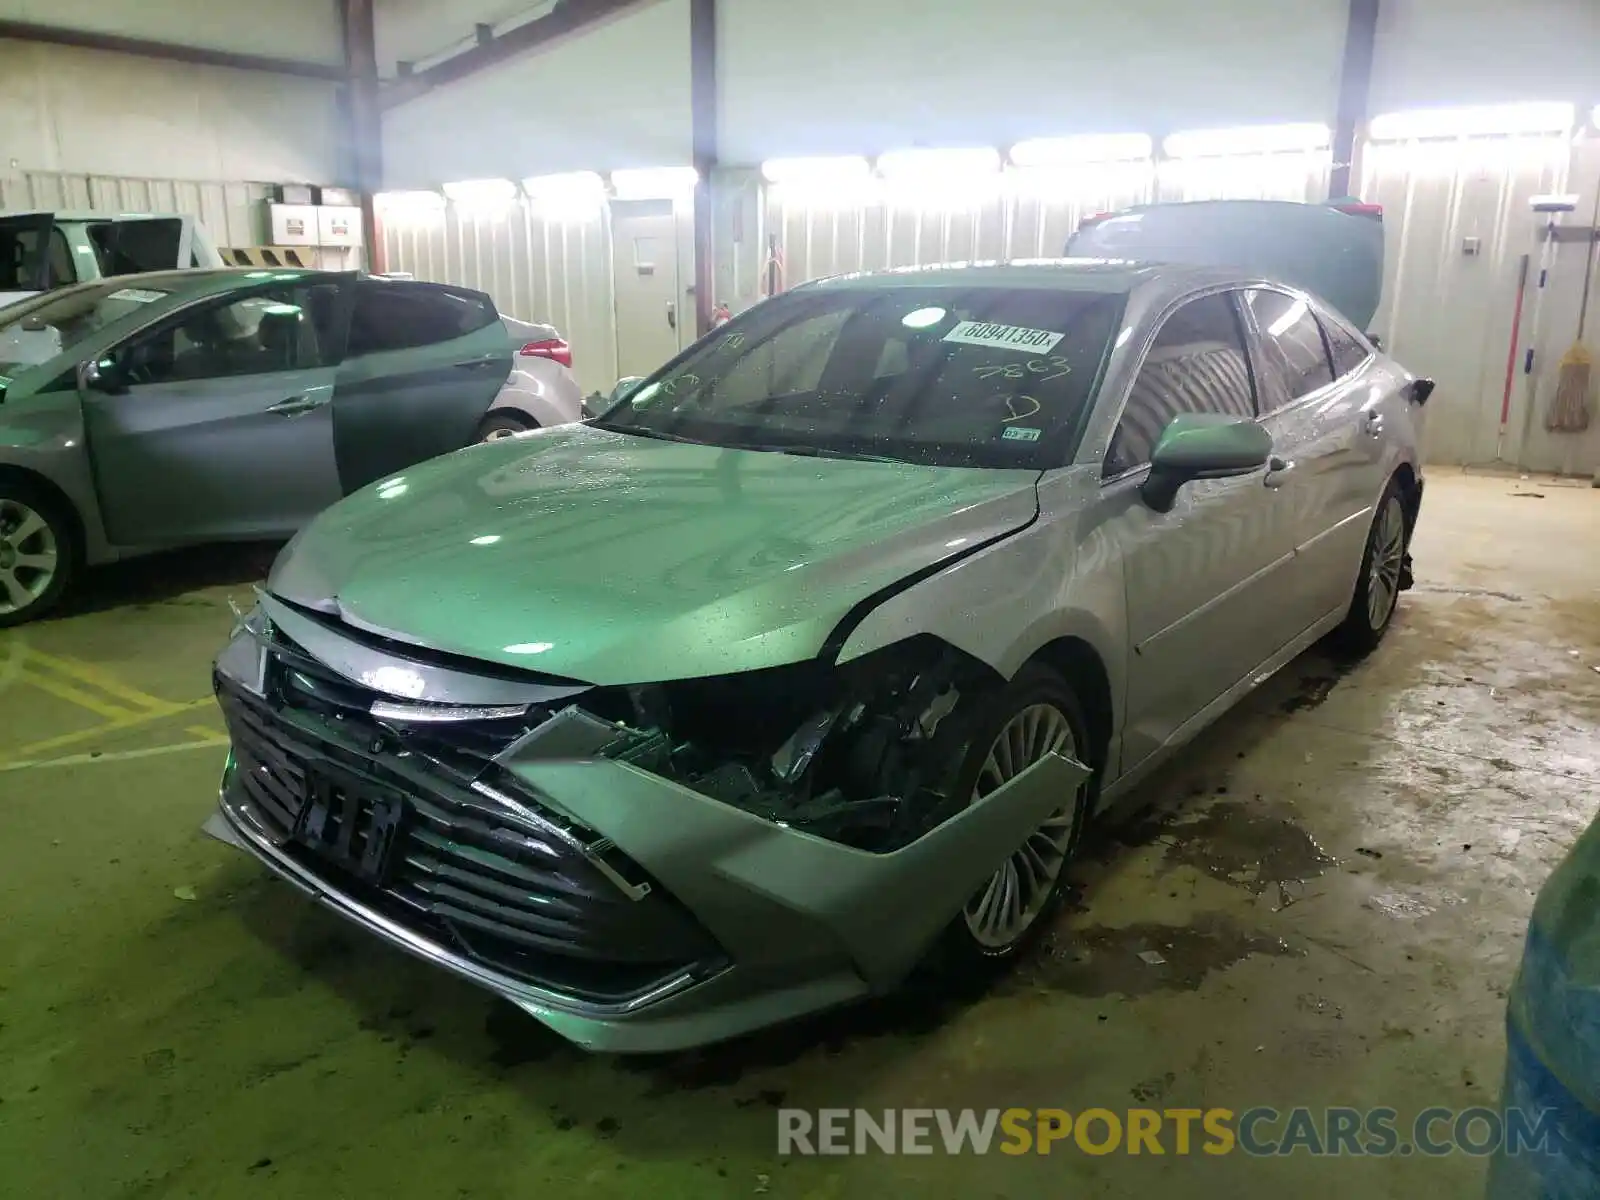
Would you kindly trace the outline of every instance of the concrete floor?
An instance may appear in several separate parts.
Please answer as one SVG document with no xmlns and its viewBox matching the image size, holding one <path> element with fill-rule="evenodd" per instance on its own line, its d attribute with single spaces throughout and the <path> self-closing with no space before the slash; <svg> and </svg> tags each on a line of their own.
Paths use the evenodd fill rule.
<svg viewBox="0 0 1600 1200">
<path fill-rule="evenodd" d="M 1595 810 L 1600 770 L 1600 558 L 1593 551 L 1600 494 L 1559 484 L 1433 473 L 1417 546 L 1418 582 L 1383 648 L 1347 675 L 1313 652 L 1266 686 L 1145 791 L 1156 810 L 1097 843 L 1076 873 L 1082 896 L 1035 960 L 975 1001 L 919 996 L 697 1054 L 647 1061 L 584 1057 L 480 993 L 348 930 L 236 853 L 201 838 L 223 753 L 206 667 L 265 552 L 214 550 L 100 573 L 75 614 L 0 636 L 0 1196 L 72 1197 L 522 1197 L 562 1192 L 600 1197 L 1136 1196 L 1155 1185 L 1168 1197 L 1477 1195 L 1483 1164 L 1467 1157 L 1344 1160 L 1090 1156 L 777 1158 L 775 1107 L 868 1107 L 1389 1106 L 1401 1111 L 1492 1102 L 1500 1065 L 1502 1008 L 1535 889 Z"/>
</svg>

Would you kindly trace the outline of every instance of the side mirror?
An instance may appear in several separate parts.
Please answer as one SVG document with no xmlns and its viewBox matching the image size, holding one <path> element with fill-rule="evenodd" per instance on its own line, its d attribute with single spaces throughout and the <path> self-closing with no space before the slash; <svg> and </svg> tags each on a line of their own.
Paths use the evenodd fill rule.
<svg viewBox="0 0 1600 1200">
<path fill-rule="evenodd" d="M 1431 378 L 1416 378 L 1411 381 L 1407 388 L 1408 400 L 1420 407 L 1424 405 L 1434 392 L 1436 384 Z"/>
<path fill-rule="evenodd" d="M 77 382 L 81 390 L 99 392 L 103 394 L 114 395 L 126 393 L 128 389 L 127 382 L 115 361 L 109 357 L 96 360 L 88 360 L 80 364 L 77 371 Z"/>
<path fill-rule="evenodd" d="M 608 404 L 614 405 L 627 399 L 644 380 L 644 376 L 632 376 L 621 379 L 613 388 L 608 398 Z"/>
<path fill-rule="evenodd" d="M 1165 428 L 1152 454 L 1150 474 L 1140 490 L 1145 503 L 1156 512 L 1170 512 L 1179 489 L 1188 481 L 1245 475 L 1266 465 L 1272 453 L 1271 435 L 1258 423 L 1217 414 L 1183 414 L 1174 418 Z"/>
</svg>

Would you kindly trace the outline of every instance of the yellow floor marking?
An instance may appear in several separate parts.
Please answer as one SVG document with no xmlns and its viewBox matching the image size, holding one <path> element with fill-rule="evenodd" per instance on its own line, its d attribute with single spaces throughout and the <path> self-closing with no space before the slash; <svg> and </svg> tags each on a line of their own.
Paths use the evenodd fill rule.
<svg viewBox="0 0 1600 1200">
<path fill-rule="evenodd" d="M 152 710 L 175 711 L 176 707 L 170 702 L 125 684 L 110 673 L 78 659 L 49 655 L 30 648 L 27 655 L 28 663 L 36 663 L 130 704 L 136 708 Z"/>
<path fill-rule="evenodd" d="M 218 745 L 230 745 L 230 740 L 228 736 L 216 730 L 203 726 L 187 726 L 185 732 L 207 739 Z"/>
<path fill-rule="evenodd" d="M 204 740 L 166 745 L 119 752 L 111 752 L 97 755 L 81 754 L 55 758 L 13 761 L 0 764 L 0 773 L 31 768 L 37 769 L 120 762 L 201 749 L 220 749 L 226 742 L 209 738 Z"/>
<path fill-rule="evenodd" d="M 29 651 L 28 645 L 23 635 L 18 633 L 8 638 L 0 639 L 0 644 L 5 650 L 5 657 L 0 663 L 0 695 L 5 692 L 20 679 L 24 663 Z"/>
<path fill-rule="evenodd" d="M 90 729 L 61 735 L 27 744 L 11 752 L 17 758 L 29 758 L 40 754 L 143 725 L 180 712 L 192 711 L 214 706 L 216 702 L 213 697 L 208 696 L 197 700 L 174 706 L 171 713 L 164 712 L 148 713 L 111 721 Z"/>
<path fill-rule="evenodd" d="M 25 667 L 21 675 L 22 681 L 67 702 L 113 721 L 124 720 L 140 715 L 133 710 L 107 703 L 90 693 L 74 686 L 60 681 L 39 671 Z"/>
</svg>

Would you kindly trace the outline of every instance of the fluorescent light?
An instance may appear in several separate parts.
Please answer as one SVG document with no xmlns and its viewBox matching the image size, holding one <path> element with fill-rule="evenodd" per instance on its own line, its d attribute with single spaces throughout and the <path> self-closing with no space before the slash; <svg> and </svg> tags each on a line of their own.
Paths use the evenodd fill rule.
<svg viewBox="0 0 1600 1200">
<path fill-rule="evenodd" d="M 509 645 L 503 648 L 503 653 L 516 654 L 537 654 L 546 652 L 555 647 L 554 643 L 544 642 L 529 642 Z"/>
<path fill-rule="evenodd" d="M 592 200 L 597 202 L 603 198 L 605 187 L 603 179 L 595 172 L 581 171 L 529 177 L 522 181 L 523 190 L 531 198 L 537 200 Z"/>
<path fill-rule="evenodd" d="M 1569 102 L 1537 102 L 1487 106 L 1429 109 L 1383 114 L 1372 119 L 1368 134 L 1375 140 L 1396 140 L 1568 132 L 1576 124 L 1576 107 Z"/>
<path fill-rule="evenodd" d="M 1079 164 L 1117 162 L 1150 158 L 1153 150 L 1153 140 L 1149 135 L 1140 133 L 1098 134 L 1032 139 L 1017 143 L 1010 150 L 1010 160 L 1015 166 L 1025 168 L 1046 167 Z"/>
<path fill-rule="evenodd" d="M 761 166 L 763 177 L 772 184 L 820 185 L 850 185 L 864 183 L 870 176 L 870 169 L 867 159 L 859 156 L 835 156 L 768 159 Z"/>
<path fill-rule="evenodd" d="M 999 170 L 1001 159 L 1000 152 L 990 146 L 954 149 L 911 149 L 888 152 L 880 156 L 877 163 L 879 173 L 886 179 L 898 182 L 913 181 L 921 183 L 969 180 L 975 176 L 995 174 Z"/>
<path fill-rule="evenodd" d="M 1280 125 L 1198 130 L 1177 132 L 1165 138 L 1163 145 L 1168 157 L 1187 158 L 1304 151 L 1326 148 L 1331 144 L 1331 131 L 1326 124 L 1286 124 Z"/>
<path fill-rule="evenodd" d="M 1306 302 L 1297 299 L 1280 317 L 1269 326 L 1268 331 L 1269 335 L 1276 338 L 1284 335 L 1303 319 L 1309 311 Z"/>
<path fill-rule="evenodd" d="M 489 534 L 485 535 L 480 535 L 470 539 L 470 544 L 477 546 L 487 546 L 496 544 L 502 540 L 502 535 L 494 534 Z"/>
<path fill-rule="evenodd" d="M 445 197 L 438 192 L 423 190 L 380 192 L 374 198 L 377 207 L 386 213 L 398 215 L 403 214 L 423 214 L 442 211 L 446 204 Z"/>
<path fill-rule="evenodd" d="M 618 199 L 669 199 L 682 197 L 692 192 L 698 181 L 698 172 L 692 167 L 665 167 L 615 170 L 610 174 L 613 191 Z"/>
<path fill-rule="evenodd" d="M 944 320 L 947 314 L 947 310 L 941 307 L 926 307 L 914 310 L 905 315 L 902 319 L 902 324 L 908 328 L 917 329 L 929 328 Z"/>
<path fill-rule="evenodd" d="M 451 202 L 465 207 L 480 208 L 490 208 L 508 205 L 515 199 L 517 191 L 516 185 L 508 179 L 476 179 L 442 184 L 444 194 Z"/>
</svg>

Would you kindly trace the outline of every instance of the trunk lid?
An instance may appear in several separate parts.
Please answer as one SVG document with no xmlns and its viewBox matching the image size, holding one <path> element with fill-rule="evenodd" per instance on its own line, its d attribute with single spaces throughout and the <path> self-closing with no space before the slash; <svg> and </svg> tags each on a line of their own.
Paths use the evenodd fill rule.
<svg viewBox="0 0 1600 1200">
<path fill-rule="evenodd" d="M 1148 205 L 1090 219 L 1068 240 L 1065 251 L 1071 257 L 1109 258 L 1239 268 L 1315 293 L 1364 331 L 1370 324 L 1380 301 L 1384 266 L 1384 233 L 1380 211 L 1371 206 L 1318 204 L 1255 200 L 1223 200 Z"/>
</svg>

